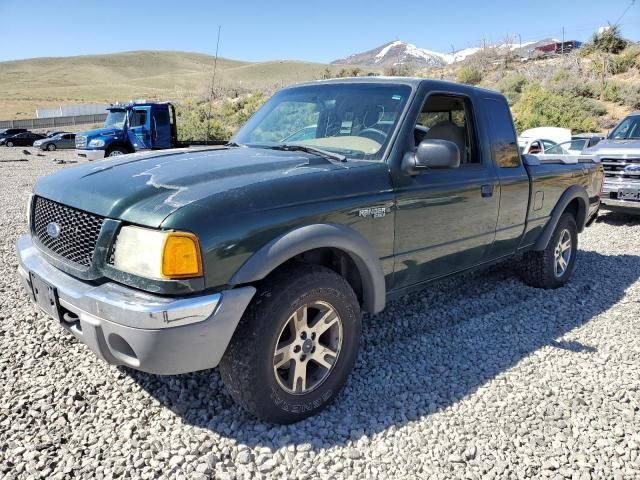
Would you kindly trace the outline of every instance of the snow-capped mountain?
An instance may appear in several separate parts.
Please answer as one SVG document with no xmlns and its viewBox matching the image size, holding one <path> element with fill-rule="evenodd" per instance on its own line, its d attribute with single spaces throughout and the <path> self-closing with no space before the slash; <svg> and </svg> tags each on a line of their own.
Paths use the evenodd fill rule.
<svg viewBox="0 0 640 480">
<path fill-rule="evenodd" d="M 453 63 L 462 61 L 481 51 L 483 47 L 470 47 L 447 54 L 420 48 L 408 42 L 397 40 L 365 52 L 355 54 L 345 58 L 336 60 L 331 63 L 336 64 L 387 67 L 398 65 L 407 65 L 418 68 L 435 67 L 442 67 Z M 494 48 L 499 52 L 505 52 L 510 50 L 517 54 L 525 54 L 540 44 L 558 40 L 553 39 L 547 39 L 537 42 L 531 42 L 488 45 L 484 48 Z"/>
<path fill-rule="evenodd" d="M 451 63 L 450 55 L 443 54 L 436 52 L 420 48 L 412 44 L 402 41 L 395 41 L 386 44 L 374 49 L 361 53 L 355 54 L 343 59 L 335 60 L 333 64 L 357 65 L 370 66 L 387 67 L 400 64 L 410 65 L 416 67 L 440 67 Z"/>
</svg>

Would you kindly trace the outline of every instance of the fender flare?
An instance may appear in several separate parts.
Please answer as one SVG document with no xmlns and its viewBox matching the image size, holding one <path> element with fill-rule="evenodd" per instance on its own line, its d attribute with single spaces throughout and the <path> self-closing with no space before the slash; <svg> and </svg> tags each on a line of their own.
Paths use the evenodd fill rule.
<svg viewBox="0 0 640 480">
<path fill-rule="evenodd" d="M 230 285 L 248 284 L 262 279 L 279 266 L 296 256 L 307 251 L 320 248 L 335 248 L 347 253 L 355 263 L 361 277 L 363 293 L 363 309 L 371 313 L 378 313 L 384 309 L 386 298 L 386 288 L 382 263 L 368 241 L 360 234 L 347 226 L 339 224 L 313 224 L 296 228 L 274 239 L 262 247 L 249 258 L 230 279 Z"/>
<path fill-rule="evenodd" d="M 541 251 L 546 248 L 555 230 L 561 216 L 564 212 L 569 204 L 569 203 L 578 198 L 578 209 L 576 221 L 579 233 L 583 231 L 585 226 L 589 201 L 588 195 L 584 187 L 577 185 L 573 185 L 566 190 L 561 196 L 556 204 L 548 221 L 542 232 L 534 245 L 534 250 Z"/>
</svg>

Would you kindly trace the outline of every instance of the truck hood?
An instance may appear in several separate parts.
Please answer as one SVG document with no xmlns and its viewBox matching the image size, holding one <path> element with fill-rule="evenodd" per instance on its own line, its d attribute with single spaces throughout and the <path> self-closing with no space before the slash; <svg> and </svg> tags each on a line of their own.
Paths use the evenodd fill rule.
<svg viewBox="0 0 640 480">
<path fill-rule="evenodd" d="M 237 214 L 236 205 L 240 208 L 247 189 L 270 188 L 269 184 L 289 178 L 342 169 L 367 162 L 351 162 L 343 164 L 334 164 L 324 159 L 304 153 L 240 147 L 195 150 L 181 149 L 166 150 L 161 153 L 139 153 L 112 158 L 64 169 L 41 179 L 34 188 L 35 194 L 66 205 L 107 217 L 156 228 L 161 226 L 164 219 L 182 207 L 213 197 L 234 194 L 235 202 L 233 212 L 227 211 L 222 213 Z"/>
<path fill-rule="evenodd" d="M 583 150 L 583 154 L 595 155 L 600 157 L 608 155 L 628 155 L 636 157 L 640 157 L 640 139 L 624 139 L 620 140 L 604 139 L 594 146 L 588 149 Z"/>
<path fill-rule="evenodd" d="M 108 128 L 100 128 L 82 132 L 77 134 L 79 136 L 86 136 L 88 139 L 103 136 L 113 136 L 123 132 L 118 129 L 110 127 Z"/>
</svg>

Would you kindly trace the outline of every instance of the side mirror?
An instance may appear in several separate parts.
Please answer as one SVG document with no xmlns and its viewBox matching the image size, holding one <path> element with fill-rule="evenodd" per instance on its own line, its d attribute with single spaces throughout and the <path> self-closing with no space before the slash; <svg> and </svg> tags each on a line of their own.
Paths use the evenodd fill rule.
<svg viewBox="0 0 640 480">
<path fill-rule="evenodd" d="M 435 139 L 426 139 L 419 144 L 416 152 L 410 152 L 405 155 L 402 162 L 402 170 L 409 175 L 418 175 L 424 173 L 430 169 L 458 168 L 460 164 L 460 151 L 457 145 L 453 142 L 445 140 Z"/>
</svg>

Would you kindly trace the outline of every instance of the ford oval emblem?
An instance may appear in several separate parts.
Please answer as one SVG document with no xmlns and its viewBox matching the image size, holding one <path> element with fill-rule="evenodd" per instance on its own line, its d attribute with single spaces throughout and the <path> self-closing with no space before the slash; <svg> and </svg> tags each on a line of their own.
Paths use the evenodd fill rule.
<svg viewBox="0 0 640 480">
<path fill-rule="evenodd" d="M 61 229 L 60 225 L 54 222 L 52 222 L 47 225 L 46 230 L 47 234 L 52 238 L 56 238 L 60 235 L 61 231 Z"/>
</svg>

